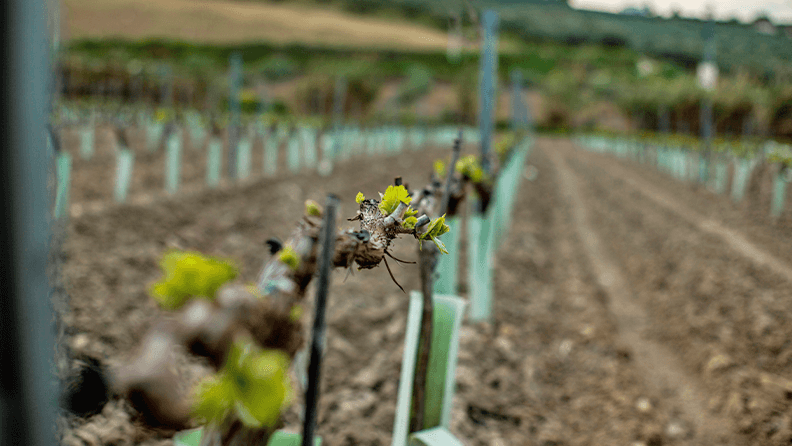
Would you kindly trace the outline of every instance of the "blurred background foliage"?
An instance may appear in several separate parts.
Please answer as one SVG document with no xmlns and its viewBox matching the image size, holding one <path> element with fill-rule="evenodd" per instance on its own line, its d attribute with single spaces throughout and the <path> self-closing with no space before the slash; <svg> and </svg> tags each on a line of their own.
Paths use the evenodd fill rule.
<svg viewBox="0 0 792 446">
<path fill-rule="evenodd" d="M 74 99 L 95 96 L 103 90 L 124 98 L 135 97 L 157 103 L 165 68 L 174 78 L 175 102 L 199 108 L 223 104 L 218 98 L 227 96 L 228 57 L 238 51 L 244 60 L 245 85 L 257 92 L 248 98 L 246 109 L 257 109 L 261 96 L 260 85 L 266 85 L 282 113 L 313 114 L 330 112 L 335 78 L 342 76 L 348 81 L 349 98 L 344 110 L 363 119 L 388 116 L 392 119 L 414 119 L 423 102 L 445 100 L 444 105 L 423 107 L 432 119 L 475 123 L 477 104 L 478 49 L 476 9 L 494 6 L 500 13 L 499 89 L 505 92 L 511 70 L 521 70 L 525 86 L 542 98 L 536 112 L 539 128 L 562 129 L 583 125 L 574 117 L 604 102 L 612 103 L 629 128 L 655 129 L 662 110 L 668 110 L 672 128 L 678 131 L 698 132 L 698 107 L 707 94 L 712 97 L 718 132 L 733 131 L 749 119 L 755 121 L 757 129 L 782 138 L 792 138 L 792 39 L 780 28 L 775 35 L 760 34 L 751 25 L 733 21 L 716 23 L 717 61 L 721 73 L 716 91 L 707 93 L 696 85 L 695 69 L 704 54 L 703 20 L 680 17 L 665 18 L 613 14 L 572 9 L 563 2 L 550 1 L 472 0 L 468 3 L 437 0 L 246 0 L 250 2 L 298 4 L 304 7 L 332 8 L 346 13 L 390 20 L 397 18 L 448 32 L 454 17 L 461 18 L 462 46 L 460 60 L 450 60 L 442 50 L 369 48 L 334 45 L 279 44 L 264 42 L 220 45 L 168 40 L 84 39 L 70 41 L 60 67 L 67 81 L 66 98 Z M 612 119 L 610 124 L 599 122 L 586 124 L 606 128 L 619 120 Z M 449 90 L 448 99 L 434 92 Z"/>
</svg>

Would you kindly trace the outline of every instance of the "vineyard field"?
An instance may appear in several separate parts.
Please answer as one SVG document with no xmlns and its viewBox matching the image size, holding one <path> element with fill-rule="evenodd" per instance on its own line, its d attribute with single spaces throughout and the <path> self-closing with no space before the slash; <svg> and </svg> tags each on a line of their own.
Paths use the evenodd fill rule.
<svg viewBox="0 0 792 446">
<path fill-rule="evenodd" d="M 782 444 L 792 437 L 789 396 L 792 382 L 785 377 L 792 355 L 789 340 L 790 291 L 783 267 L 792 272 L 792 245 L 787 227 L 752 217 L 750 209 L 642 166 L 578 149 L 565 138 L 538 138 L 525 171 L 537 170 L 534 180 L 524 179 L 517 200 L 512 228 L 495 260 L 493 324 L 465 324 L 462 328 L 451 431 L 469 445 L 594 444 Z M 71 217 L 59 257 L 72 309 L 64 313 L 65 341 L 74 350 L 107 357 L 112 364 L 128 355 L 160 312 L 146 289 L 158 276 L 157 257 L 170 246 L 234 258 L 242 267 L 242 278 L 250 282 L 267 257 L 265 239 L 274 236 L 284 239 L 303 211 L 301 202 L 333 192 L 342 198 L 341 216 L 353 216 L 357 191 L 371 196 L 400 174 L 407 184 L 422 184 L 433 160 L 449 156 L 446 147 L 426 151 L 353 160 L 338 165 L 331 177 L 321 178 L 312 173 L 286 174 L 236 187 L 157 201 L 145 206 L 112 206 L 98 214 Z M 349 274 L 341 270 L 333 276 L 318 431 L 327 445 L 390 444 L 408 301 L 383 268 Z M 126 403 L 115 399 L 92 419 L 64 421 L 65 443 L 169 445 L 172 432 L 145 431 L 134 423 Z M 405 289 L 418 289 L 418 269 L 413 265 L 391 267 Z M 173 365 L 190 384 L 207 365 L 183 357 Z M 712 229 L 715 221 L 746 240 L 750 249 L 736 247 Z M 286 429 L 300 430 L 297 403 L 285 416 Z M 394 251 L 394 256 L 414 261 L 417 253 L 405 243 Z M 781 269 L 772 268 L 750 253 L 758 252 L 777 261 Z M 462 281 L 459 294 L 466 298 L 468 285 Z"/>
</svg>

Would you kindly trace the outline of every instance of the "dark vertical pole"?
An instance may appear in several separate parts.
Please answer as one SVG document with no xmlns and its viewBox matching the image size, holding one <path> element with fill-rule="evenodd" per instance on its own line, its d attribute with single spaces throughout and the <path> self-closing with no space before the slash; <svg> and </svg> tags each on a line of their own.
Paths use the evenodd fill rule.
<svg viewBox="0 0 792 446">
<path fill-rule="evenodd" d="M 237 176 L 237 148 L 241 132 L 240 123 L 241 107 L 239 98 L 241 86 L 241 81 L 242 61 L 241 56 L 238 52 L 234 52 L 230 58 L 230 66 L 229 79 L 230 83 L 229 100 L 229 105 L 230 119 L 228 131 L 228 149 L 227 170 L 229 179 L 234 180 Z"/>
<path fill-rule="evenodd" d="M 341 143 L 340 133 L 343 125 L 344 112 L 348 87 L 346 80 L 342 75 L 336 78 L 334 91 L 333 114 L 334 127 L 333 144 L 332 148 L 331 159 L 335 159 L 339 152 Z"/>
<path fill-rule="evenodd" d="M 258 111 L 261 118 L 267 113 L 270 107 L 269 86 L 263 78 L 259 83 L 259 104 Z"/>
<path fill-rule="evenodd" d="M 482 48 L 480 67 L 480 104 L 479 121 L 481 137 L 481 158 L 482 166 L 485 172 L 490 173 L 490 158 L 493 127 L 493 116 L 496 93 L 498 49 L 498 39 L 497 35 L 498 21 L 498 14 L 493 10 L 486 10 L 483 14 L 482 21 L 484 40 Z"/>
<path fill-rule="evenodd" d="M 660 133 L 665 134 L 669 134 L 671 125 L 670 122 L 670 117 L 668 105 L 663 104 L 658 107 L 658 129 Z"/>
<path fill-rule="evenodd" d="M 55 110 L 60 102 L 60 97 L 63 86 L 62 69 L 60 62 L 60 53 L 61 33 L 60 29 L 61 13 L 60 2 L 56 0 L 49 0 L 50 20 L 50 25 L 52 64 L 54 73 L 50 80 L 52 83 L 51 92 L 52 101 L 51 110 Z"/>
<path fill-rule="evenodd" d="M 701 104 L 700 117 L 701 129 L 701 137 L 704 143 L 704 168 L 702 177 L 700 179 L 702 183 L 708 182 L 711 160 L 713 129 L 713 108 L 712 99 L 709 94 L 705 94 Z M 708 65 L 715 66 L 716 49 L 714 19 L 711 15 L 702 32 L 702 37 L 705 42 L 705 46 L 703 58 L 703 64 Z M 716 87 L 712 85 L 712 90 Z"/>
<path fill-rule="evenodd" d="M 164 65 L 160 67 L 160 72 L 159 74 L 161 85 L 160 95 L 161 105 L 168 108 L 173 106 L 173 78 L 171 66 Z"/>
<path fill-rule="evenodd" d="M 522 100 L 523 111 L 524 115 L 523 116 L 525 126 L 529 131 L 533 131 L 534 125 L 533 118 L 528 98 L 522 96 L 523 102 Z M 531 89 L 530 81 L 526 89 L 526 93 L 530 93 Z"/>
<path fill-rule="evenodd" d="M 4 22 L 2 28 L 4 46 L 2 90 L 2 139 L 5 145 L 0 156 L 0 193 L 3 219 L 0 234 L 0 248 L 4 255 L 4 277 L 0 284 L 0 331 L 3 337 L 0 350 L 0 445 L 50 446 L 56 443 L 55 432 L 56 399 L 58 391 L 53 372 L 54 336 L 53 315 L 50 302 L 51 290 L 46 272 L 51 232 L 50 194 L 47 189 L 49 158 L 46 148 L 45 132 L 50 94 L 50 54 L 47 36 L 47 9 L 45 0 L 7 0 L 2 3 Z"/>
<path fill-rule="evenodd" d="M 510 74 L 511 80 L 511 114 L 512 112 L 511 127 L 512 131 L 516 131 L 521 127 L 525 125 L 522 96 L 522 74 L 518 69 L 513 69 Z"/>
<path fill-rule="evenodd" d="M 746 142 L 754 133 L 754 128 L 755 124 L 754 120 L 753 115 L 747 115 L 743 120 L 741 132 L 743 141 Z"/>
<path fill-rule="evenodd" d="M 448 42 L 446 54 L 446 57 L 448 61 L 455 64 L 459 62 L 461 54 L 461 48 L 463 39 L 462 36 L 462 11 L 457 10 L 453 11 L 449 11 L 449 25 Z"/>
<path fill-rule="evenodd" d="M 318 402 L 321 373 L 321 366 L 326 327 L 325 318 L 327 303 L 327 297 L 329 293 L 329 281 L 332 268 L 332 263 L 335 239 L 335 222 L 339 199 L 333 195 L 329 195 L 326 200 L 325 213 L 320 240 L 322 248 L 320 260 L 315 309 L 308 377 L 308 382 L 305 397 L 305 413 L 303 431 L 302 446 L 314 446 L 314 436 L 318 412 Z"/>
</svg>

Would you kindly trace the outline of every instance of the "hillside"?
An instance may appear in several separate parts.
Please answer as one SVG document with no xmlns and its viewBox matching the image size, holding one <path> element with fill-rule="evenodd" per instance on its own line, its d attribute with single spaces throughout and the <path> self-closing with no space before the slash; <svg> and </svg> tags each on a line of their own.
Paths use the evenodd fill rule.
<svg viewBox="0 0 792 446">
<path fill-rule="evenodd" d="M 438 50 L 447 48 L 447 33 L 403 20 L 390 20 L 356 15 L 315 5 L 262 3 L 221 0 L 63 0 L 65 11 L 62 24 L 65 36 L 72 40 L 118 38 L 126 40 L 149 39 L 164 39 L 209 44 L 227 44 L 262 41 L 279 44 L 290 43 L 378 48 L 424 50 Z"/>
</svg>

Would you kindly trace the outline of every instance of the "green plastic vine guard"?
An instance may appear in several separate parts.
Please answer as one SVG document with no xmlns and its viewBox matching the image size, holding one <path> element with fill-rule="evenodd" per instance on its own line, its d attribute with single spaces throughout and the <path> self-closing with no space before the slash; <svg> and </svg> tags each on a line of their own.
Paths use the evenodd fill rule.
<svg viewBox="0 0 792 446">
<path fill-rule="evenodd" d="M 146 126 L 147 147 L 150 153 L 156 151 L 164 129 L 164 124 L 159 122 L 149 122 Z"/>
<path fill-rule="evenodd" d="M 70 177 L 72 162 L 71 155 L 65 152 L 58 155 L 57 160 L 56 172 L 57 176 L 57 185 L 55 201 L 55 218 L 58 219 L 66 215 L 68 208 L 70 185 Z"/>
<path fill-rule="evenodd" d="M 474 213 L 468 217 L 468 277 L 470 301 L 471 301 L 470 318 L 472 322 L 487 321 L 491 318 L 492 304 L 492 288 L 491 290 L 493 259 L 493 206 L 489 206 L 486 215 Z"/>
<path fill-rule="evenodd" d="M 490 205 L 492 208 L 492 216 L 493 248 L 500 246 L 500 242 L 507 230 L 507 215 L 508 199 L 507 194 L 511 186 L 509 178 L 510 174 L 508 166 L 498 177 L 494 191 L 493 197 Z"/>
<path fill-rule="evenodd" d="M 47 134 L 45 137 L 47 149 L 46 153 L 50 156 L 54 157 L 58 154 L 57 153 L 54 146 L 51 135 Z"/>
<path fill-rule="evenodd" d="M 681 151 L 678 148 L 675 154 L 677 170 L 675 175 L 678 180 L 684 180 L 686 176 L 686 159 Z"/>
<path fill-rule="evenodd" d="M 436 428 L 424 430 L 411 435 L 410 438 L 409 446 L 463 446 L 462 442 L 451 434 L 445 427 L 438 427 Z"/>
<path fill-rule="evenodd" d="M 333 144 L 331 154 L 332 152 L 332 159 L 335 160 L 339 160 L 339 161 L 344 159 L 343 142 L 343 130 L 340 128 L 332 130 L 332 138 Z"/>
<path fill-rule="evenodd" d="M 363 154 L 362 140 L 360 128 L 357 127 L 352 130 L 351 143 L 351 150 L 356 156 L 362 154 Z"/>
<path fill-rule="evenodd" d="M 666 170 L 666 164 L 665 149 L 663 148 L 658 148 L 657 152 L 656 153 L 657 161 L 656 159 L 657 169 L 661 172 L 665 172 Z"/>
<path fill-rule="evenodd" d="M 318 171 L 321 176 L 325 177 L 331 174 L 333 169 L 333 162 L 331 157 L 332 145 L 332 139 L 326 131 L 319 138 L 319 146 L 322 155 L 319 164 Z"/>
<path fill-rule="evenodd" d="M 367 131 L 367 140 L 368 152 L 369 156 L 378 154 L 378 146 L 379 142 L 377 133 L 375 129 L 369 128 Z"/>
<path fill-rule="evenodd" d="M 503 238 L 510 228 L 512 212 L 517 192 L 522 176 L 522 170 L 527 156 L 530 149 L 530 140 L 527 138 L 520 142 L 498 179 L 495 192 L 495 196 L 494 235 L 494 246 L 498 247 L 501 245 Z"/>
<path fill-rule="evenodd" d="M 222 160 L 222 142 L 217 138 L 212 138 L 208 144 L 207 149 L 206 172 L 206 183 L 211 188 L 215 188 L 219 185 Z"/>
<path fill-rule="evenodd" d="M 344 160 L 348 160 L 351 156 L 351 136 L 352 132 L 350 128 L 345 127 L 340 131 L 338 151 L 340 155 L 340 159 Z"/>
<path fill-rule="evenodd" d="M 364 137 L 366 142 L 366 153 L 370 156 L 376 154 L 376 140 L 374 132 L 371 130 L 367 130 Z"/>
<path fill-rule="evenodd" d="M 377 130 L 378 140 L 378 153 L 383 154 L 387 152 L 387 133 L 385 129 L 381 128 Z"/>
<path fill-rule="evenodd" d="M 90 160 L 94 153 L 94 139 L 95 131 L 94 127 L 90 126 L 85 128 L 80 131 L 80 154 L 82 159 L 86 160 Z"/>
<path fill-rule="evenodd" d="M 369 155 L 375 155 L 379 153 L 380 149 L 379 145 L 380 143 L 379 139 L 379 135 L 376 129 L 369 129 L 369 139 L 368 137 L 369 145 Z"/>
<path fill-rule="evenodd" d="M 672 154 L 670 148 L 666 147 L 663 152 L 663 172 L 670 175 L 673 175 L 673 171 Z"/>
<path fill-rule="evenodd" d="M 456 294 L 458 279 L 457 273 L 459 268 L 459 251 L 462 225 L 458 217 L 453 216 L 446 218 L 445 222 L 449 226 L 450 230 L 443 240 L 449 253 L 438 257 L 436 266 L 437 276 L 434 282 L 434 292 L 438 294 L 445 294 L 452 295 Z"/>
<path fill-rule="evenodd" d="M 132 151 L 126 149 L 122 149 L 116 152 L 116 177 L 114 193 L 115 202 L 124 203 L 126 200 L 131 181 L 135 157 Z"/>
<path fill-rule="evenodd" d="M 397 146 L 396 142 L 395 133 L 392 128 L 386 128 L 384 132 L 386 140 L 386 152 L 391 153 L 391 154 L 397 152 Z"/>
<path fill-rule="evenodd" d="M 317 163 L 316 130 L 312 128 L 303 128 L 301 133 L 302 133 L 305 165 L 310 169 L 314 169 Z"/>
<path fill-rule="evenodd" d="M 400 131 L 396 128 L 392 128 L 390 132 L 393 146 L 393 152 L 397 153 L 401 153 Z"/>
<path fill-rule="evenodd" d="M 708 163 L 706 156 L 703 154 L 697 154 L 698 172 L 697 177 L 692 178 L 692 181 L 697 181 L 701 184 L 705 184 L 710 176 L 711 167 L 711 163 Z"/>
<path fill-rule="evenodd" d="M 166 189 L 168 193 L 173 194 L 178 190 L 180 177 L 181 161 L 181 151 L 182 147 L 180 131 L 176 131 L 168 138 L 166 150 Z"/>
<path fill-rule="evenodd" d="M 360 128 L 356 128 L 355 138 L 357 147 L 355 152 L 359 155 L 368 155 L 368 149 L 366 145 L 366 135 L 365 131 Z"/>
<path fill-rule="evenodd" d="M 676 167 L 675 160 L 672 149 L 668 148 L 666 151 L 665 155 L 666 169 L 666 173 L 672 176 L 676 176 Z"/>
<path fill-rule="evenodd" d="M 668 164 L 668 173 L 672 176 L 676 177 L 678 168 L 675 153 L 673 149 L 669 149 L 667 154 L 668 160 L 667 158 Z"/>
<path fill-rule="evenodd" d="M 783 213 L 785 201 L 787 185 L 787 181 L 785 177 L 784 169 L 779 169 L 774 176 L 773 181 L 773 192 L 770 215 L 773 219 L 777 219 Z"/>
<path fill-rule="evenodd" d="M 236 170 L 238 180 L 244 180 L 250 175 L 251 167 L 252 147 L 251 140 L 247 137 L 241 137 L 238 142 L 237 151 Z"/>
<path fill-rule="evenodd" d="M 448 295 L 434 295 L 434 321 L 426 386 L 425 416 L 424 429 L 432 429 L 438 427 L 449 428 L 455 383 L 457 356 L 459 344 L 459 331 L 464 314 L 466 302 L 458 296 Z M 411 409 L 412 386 L 415 370 L 420 330 L 420 322 L 423 306 L 423 295 L 418 291 L 411 291 L 404 350 L 397 399 L 397 406 L 393 429 L 392 446 L 405 446 L 408 440 Z"/>
<path fill-rule="evenodd" d="M 688 157 L 686 153 L 680 149 L 677 154 L 679 165 L 679 175 L 678 179 L 681 181 L 687 181 L 691 174 L 690 174 L 689 170 L 693 167 L 688 164 Z"/>
<path fill-rule="evenodd" d="M 722 161 L 718 161 L 715 165 L 715 173 L 714 192 L 718 194 L 723 194 L 726 189 L 726 183 L 727 171 L 728 167 L 726 163 Z"/>
<path fill-rule="evenodd" d="M 197 148 L 202 144 L 206 136 L 206 130 L 200 120 L 200 116 L 195 113 L 191 113 L 187 115 L 188 126 L 190 134 L 191 141 L 193 146 Z"/>
<path fill-rule="evenodd" d="M 203 432 L 203 428 L 197 428 L 179 432 L 175 434 L 173 438 L 174 446 L 200 446 Z M 301 446 L 301 434 L 281 431 L 276 431 L 270 438 L 267 444 L 269 446 Z M 314 446 L 321 446 L 322 442 L 321 437 L 314 437 Z"/>
<path fill-rule="evenodd" d="M 381 129 L 381 133 L 383 148 L 383 153 L 389 154 L 393 152 L 393 144 L 391 132 L 389 128 L 384 127 Z"/>
<path fill-rule="evenodd" d="M 278 153 L 278 149 L 279 145 L 277 136 L 272 132 L 270 132 L 264 144 L 264 151 L 263 172 L 265 176 L 273 176 L 277 173 Z"/>
<path fill-rule="evenodd" d="M 300 169 L 300 147 L 299 140 L 296 136 L 289 139 L 287 147 L 287 162 L 289 170 L 293 173 L 297 173 Z"/>
<path fill-rule="evenodd" d="M 747 181 L 753 166 L 753 161 L 742 158 L 737 158 L 735 162 L 734 178 L 732 190 L 732 199 L 736 202 L 741 202 L 743 199 L 746 191 Z"/>
<path fill-rule="evenodd" d="M 671 148 L 667 148 L 664 154 L 665 168 L 665 172 L 671 176 L 675 176 L 675 171 L 676 167 L 675 162 Z"/>
</svg>

